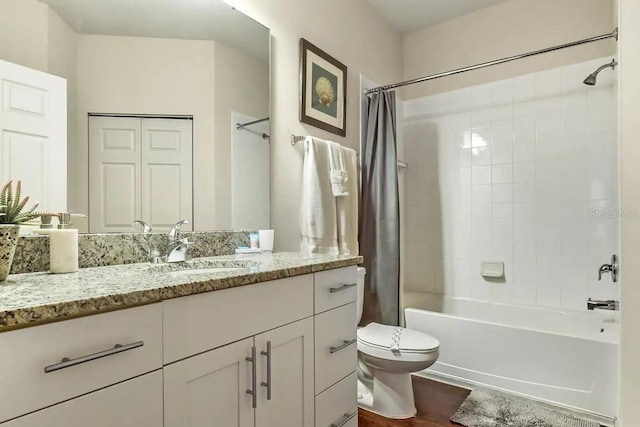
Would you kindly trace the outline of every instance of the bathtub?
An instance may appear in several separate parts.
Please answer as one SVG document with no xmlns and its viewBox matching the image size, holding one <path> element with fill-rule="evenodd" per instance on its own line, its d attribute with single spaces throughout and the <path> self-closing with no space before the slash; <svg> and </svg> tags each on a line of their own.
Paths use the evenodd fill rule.
<svg viewBox="0 0 640 427">
<path fill-rule="evenodd" d="M 405 327 L 432 335 L 441 342 L 439 361 L 423 373 L 457 382 L 486 386 L 611 419 L 615 419 L 618 402 L 618 323 L 615 313 L 559 310 L 525 306 L 506 305 L 424 293 L 404 293 Z"/>
</svg>

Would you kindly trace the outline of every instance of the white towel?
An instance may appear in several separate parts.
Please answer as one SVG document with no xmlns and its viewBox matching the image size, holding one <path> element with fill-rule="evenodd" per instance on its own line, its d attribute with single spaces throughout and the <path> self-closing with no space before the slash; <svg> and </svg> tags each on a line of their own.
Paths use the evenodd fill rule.
<svg viewBox="0 0 640 427">
<path fill-rule="evenodd" d="M 348 178 L 346 184 L 348 196 L 336 198 L 337 218 L 339 253 L 342 255 L 359 255 L 358 232 L 358 181 L 357 183 L 358 170 L 357 153 L 353 150 L 342 146 L 342 152 Z"/>
<path fill-rule="evenodd" d="M 346 168 L 343 152 L 343 147 L 338 143 L 327 141 L 330 148 L 330 176 L 332 192 L 335 197 L 344 197 L 349 195 L 347 182 L 348 180 L 348 172 Z"/>
<path fill-rule="evenodd" d="M 329 142 L 307 136 L 304 143 L 305 153 L 303 168 L 303 182 L 301 216 L 301 251 L 306 254 L 325 253 L 337 255 L 339 251 L 337 228 L 336 201 L 331 189 L 330 168 L 330 147 Z"/>
</svg>

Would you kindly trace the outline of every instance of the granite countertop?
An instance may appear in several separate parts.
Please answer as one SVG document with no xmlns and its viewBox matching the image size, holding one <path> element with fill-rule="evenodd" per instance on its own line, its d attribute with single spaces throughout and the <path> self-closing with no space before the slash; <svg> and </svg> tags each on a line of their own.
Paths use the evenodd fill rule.
<svg viewBox="0 0 640 427">
<path fill-rule="evenodd" d="M 10 275 L 5 282 L 0 282 L 0 332 L 66 319 L 158 302 L 168 299 L 252 284 L 360 264 L 364 260 L 357 256 L 313 255 L 308 257 L 299 253 L 273 253 L 275 254 L 237 255 L 195 259 L 189 262 L 198 263 L 198 269 L 228 267 L 233 269 L 212 272 L 194 270 L 183 271 L 179 265 L 171 264 L 155 265 L 144 263 L 81 269 L 76 273 L 55 275 L 44 272 Z"/>
</svg>

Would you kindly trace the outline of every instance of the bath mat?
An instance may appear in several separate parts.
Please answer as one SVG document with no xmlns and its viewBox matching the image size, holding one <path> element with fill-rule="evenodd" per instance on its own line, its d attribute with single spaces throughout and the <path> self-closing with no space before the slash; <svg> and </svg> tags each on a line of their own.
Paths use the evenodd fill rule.
<svg viewBox="0 0 640 427">
<path fill-rule="evenodd" d="M 475 390 L 471 393 L 452 417 L 451 421 L 466 427 L 600 427 L 599 423 L 590 421 L 537 404 L 532 401 L 488 390 Z"/>
</svg>

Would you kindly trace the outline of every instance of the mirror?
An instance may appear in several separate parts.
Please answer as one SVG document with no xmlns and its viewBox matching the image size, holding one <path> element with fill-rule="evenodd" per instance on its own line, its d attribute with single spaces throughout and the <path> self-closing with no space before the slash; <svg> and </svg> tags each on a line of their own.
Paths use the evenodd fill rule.
<svg viewBox="0 0 640 427">
<path fill-rule="evenodd" d="M 74 220 L 80 231 L 95 233 L 141 231 L 133 222 L 140 219 L 152 225 L 154 231 L 166 231 L 179 219 L 190 219 L 191 225 L 182 229 L 204 230 L 269 228 L 269 74 L 270 30 L 219 0 L 1 0 L 0 7 L 0 98 L 3 104 L 0 114 L 0 180 L 22 180 L 24 192 L 49 212 L 69 211 L 88 214 L 88 221 Z"/>
</svg>

